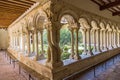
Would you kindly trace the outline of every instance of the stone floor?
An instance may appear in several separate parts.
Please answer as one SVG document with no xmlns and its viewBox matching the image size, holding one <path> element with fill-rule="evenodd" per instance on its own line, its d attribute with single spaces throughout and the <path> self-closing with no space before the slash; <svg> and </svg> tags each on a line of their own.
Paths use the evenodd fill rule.
<svg viewBox="0 0 120 80">
<path fill-rule="evenodd" d="M 27 80 L 26 77 L 21 74 L 19 74 L 19 71 L 17 70 L 19 70 L 17 66 L 14 68 L 12 64 L 9 63 L 9 58 L 5 57 L 4 52 L 0 52 L 0 80 Z"/>
</svg>

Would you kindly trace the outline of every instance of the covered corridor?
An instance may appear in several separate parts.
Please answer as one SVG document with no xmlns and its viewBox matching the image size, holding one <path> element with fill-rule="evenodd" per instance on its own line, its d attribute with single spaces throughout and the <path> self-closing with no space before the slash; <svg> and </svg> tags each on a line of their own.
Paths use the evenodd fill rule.
<svg viewBox="0 0 120 80">
<path fill-rule="evenodd" d="M 22 64 L 26 70 L 28 78 L 30 80 L 31 74 L 37 79 L 44 80 L 62 80 L 73 75 L 77 73 L 81 73 L 87 70 L 90 70 L 90 68 L 95 67 L 101 63 L 105 63 L 111 59 L 115 60 L 116 63 L 112 64 L 108 70 L 102 71 L 103 73 L 99 73 L 101 74 L 93 79 L 106 79 L 110 78 L 110 80 L 117 78 L 119 73 L 113 71 L 119 71 L 119 67 L 120 63 L 119 61 L 120 47 L 120 18 L 119 14 L 120 14 L 118 5 L 120 5 L 118 0 L 113 1 L 111 0 L 74 0 L 76 1 L 68 0 L 22 0 L 18 1 L 14 0 L 9 0 L 7 1 L 0 1 L 0 6 L 3 5 L 0 8 L 0 10 L 5 10 L 0 13 L 5 15 L 0 15 L 1 22 L 0 37 L 0 49 L 3 50 L 5 49 L 7 53 L 10 58 L 10 62 L 14 56 L 13 62 L 18 62 L 18 66 Z M 92 75 L 90 76 L 85 76 L 88 80 Z M 116 74 L 110 77 L 110 73 Z M 1 57 L 4 63 L 2 52 Z M 18 74 L 21 79 L 24 78 Z M 95 69 L 93 69 L 93 73 L 95 73 Z M 2 22 L 3 19 L 7 19 L 6 20 Z M 11 10 L 8 12 L 8 8 Z M 13 69 L 13 71 L 16 70 L 17 69 Z M 111 60 L 109 63 L 111 64 Z M 70 79 L 74 80 L 73 78 Z M 8 7 L 4 8 L 3 7 Z"/>
</svg>

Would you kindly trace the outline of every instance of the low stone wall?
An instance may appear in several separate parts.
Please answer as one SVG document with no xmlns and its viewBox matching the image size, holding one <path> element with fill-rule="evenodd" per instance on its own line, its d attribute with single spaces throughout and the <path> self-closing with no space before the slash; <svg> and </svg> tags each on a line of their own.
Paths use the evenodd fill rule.
<svg viewBox="0 0 120 80">
<path fill-rule="evenodd" d="M 94 55 L 90 57 L 80 60 L 77 61 L 73 63 L 63 66 L 59 67 L 56 69 L 51 70 L 51 69 L 44 65 L 39 63 L 38 62 L 33 60 L 28 57 L 24 56 L 23 54 L 19 53 L 18 52 L 11 49 L 8 49 L 8 52 L 12 54 L 14 56 L 21 62 L 37 72 L 41 74 L 41 79 L 39 80 L 62 80 L 62 79 L 75 73 L 76 72 L 81 72 L 87 69 L 100 63 L 120 53 L 120 48 L 117 48 L 115 49 L 103 52 L 99 54 Z"/>
<path fill-rule="evenodd" d="M 47 67 L 46 66 L 41 64 L 36 61 L 33 60 L 28 57 L 24 56 L 22 53 L 18 53 L 18 52 L 11 49 L 8 49 L 8 52 L 14 56 L 15 58 L 19 60 L 19 62 L 20 62 L 26 65 L 30 68 L 39 73 L 40 74 L 42 75 L 38 77 L 40 78 L 38 79 L 43 80 L 51 80 L 49 79 L 51 76 L 51 69 Z"/>
<path fill-rule="evenodd" d="M 120 53 L 120 48 L 118 48 L 104 52 L 100 53 L 101 54 L 94 55 L 90 57 L 77 61 L 68 65 L 62 67 L 58 69 L 59 70 L 55 72 L 54 75 L 55 80 L 60 80 L 77 72 L 81 72 L 87 69 L 100 63 L 116 55 Z"/>
</svg>

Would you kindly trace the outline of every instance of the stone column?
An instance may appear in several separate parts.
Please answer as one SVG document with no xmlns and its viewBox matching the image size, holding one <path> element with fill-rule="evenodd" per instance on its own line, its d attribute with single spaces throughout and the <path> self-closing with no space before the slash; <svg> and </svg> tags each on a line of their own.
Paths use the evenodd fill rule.
<svg viewBox="0 0 120 80">
<path fill-rule="evenodd" d="M 90 34 L 91 36 L 90 31 L 92 29 L 88 28 L 87 31 L 88 43 L 88 53 L 86 54 L 93 55 L 91 48 L 91 39 Z"/>
<path fill-rule="evenodd" d="M 25 36 L 22 32 L 23 37 L 22 35 L 22 52 L 25 52 Z"/>
<path fill-rule="evenodd" d="M 44 53 L 44 49 L 43 40 L 43 31 L 41 29 L 40 33 L 41 45 L 41 49 L 42 55 Z"/>
<path fill-rule="evenodd" d="M 35 36 L 35 40 L 34 38 L 35 42 L 35 47 L 36 45 L 35 49 L 36 55 L 36 59 L 34 60 L 39 60 L 39 56 L 38 47 L 38 32 L 39 31 L 35 30 L 34 34 Z"/>
<path fill-rule="evenodd" d="M 103 40 L 104 40 L 103 36 L 104 38 L 103 34 L 103 30 L 101 30 L 101 38 L 100 36 L 101 40 L 101 50 L 103 50 L 103 42 L 104 44 Z"/>
<path fill-rule="evenodd" d="M 108 50 L 107 47 L 107 33 L 106 35 L 107 31 L 108 30 L 104 30 L 104 50 Z"/>
<path fill-rule="evenodd" d="M 109 49 L 110 44 L 109 35 L 109 31 L 107 29 L 107 48 Z"/>
<path fill-rule="evenodd" d="M 47 30 L 48 45 L 48 51 L 47 49 L 48 58 L 46 64 L 47 66 L 53 69 L 56 69 L 56 67 L 59 67 L 63 65 L 63 62 L 61 60 L 61 51 L 59 46 L 60 38 L 60 28 L 61 24 L 60 26 L 59 22 L 52 21 L 52 23 L 48 25 Z"/>
<path fill-rule="evenodd" d="M 117 40 L 118 47 L 120 47 L 120 33 L 118 31 L 117 36 L 118 37 Z"/>
<path fill-rule="evenodd" d="M 117 30 L 115 33 L 115 46 L 118 47 L 117 44 L 117 36 L 118 38 L 117 34 Z"/>
<path fill-rule="evenodd" d="M 112 36 L 112 46 L 114 49 L 114 32 L 113 31 L 111 32 Z"/>
<path fill-rule="evenodd" d="M 93 32 L 93 33 L 94 45 L 94 52 L 97 52 L 96 41 L 96 33 L 95 35 L 96 31 L 95 29 Z"/>
<path fill-rule="evenodd" d="M 30 42 L 30 32 L 28 32 L 27 37 L 27 48 L 28 52 L 27 50 L 27 55 L 29 55 L 31 51 Z"/>
<path fill-rule="evenodd" d="M 75 55 L 74 54 L 74 59 L 79 60 L 77 59 L 81 59 L 80 58 L 78 51 L 78 36 L 79 28 L 77 28 L 75 29 L 76 37 L 76 46 L 75 44 L 76 48 Z"/>
<path fill-rule="evenodd" d="M 71 35 L 71 53 L 70 58 L 73 59 L 74 59 L 74 54 L 75 56 L 74 49 L 74 29 L 70 29 Z"/>
<path fill-rule="evenodd" d="M 87 56 L 87 50 L 86 37 L 87 37 L 86 34 L 86 29 L 82 29 L 83 37 L 84 50 L 83 54 L 86 54 Z"/>
<path fill-rule="evenodd" d="M 100 49 L 100 30 L 98 29 L 96 30 L 97 40 L 97 52 L 102 52 Z"/>
<path fill-rule="evenodd" d="M 34 30 L 32 33 L 32 44 L 33 52 L 35 52 L 35 39 Z"/>
<path fill-rule="evenodd" d="M 109 34 L 110 44 L 111 49 L 112 47 L 112 31 L 110 31 Z"/>
</svg>

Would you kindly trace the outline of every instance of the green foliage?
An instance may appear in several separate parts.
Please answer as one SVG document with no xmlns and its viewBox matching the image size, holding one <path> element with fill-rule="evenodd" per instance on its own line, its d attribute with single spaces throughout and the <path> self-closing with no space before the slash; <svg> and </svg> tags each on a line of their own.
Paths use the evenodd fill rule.
<svg viewBox="0 0 120 80">
<path fill-rule="evenodd" d="M 84 50 L 78 50 L 79 55 L 81 55 L 83 51 Z"/>
<path fill-rule="evenodd" d="M 64 60 L 69 58 L 70 54 L 71 53 L 63 52 L 61 56 L 61 59 Z"/>
<path fill-rule="evenodd" d="M 45 29 L 43 32 L 43 44 L 47 44 L 48 43 L 47 40 L 48 42 L 47 37 L 47 31 Z"/>
</svg>

